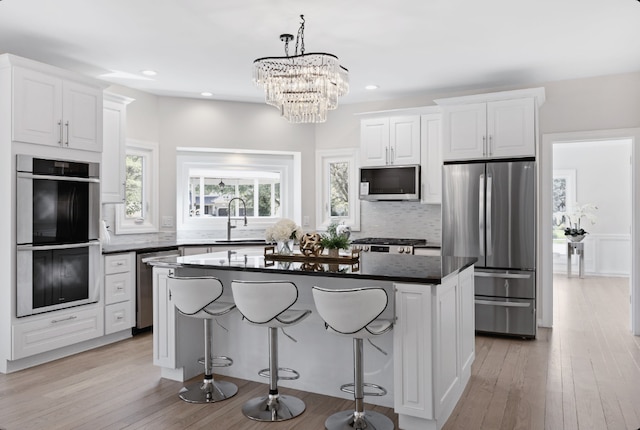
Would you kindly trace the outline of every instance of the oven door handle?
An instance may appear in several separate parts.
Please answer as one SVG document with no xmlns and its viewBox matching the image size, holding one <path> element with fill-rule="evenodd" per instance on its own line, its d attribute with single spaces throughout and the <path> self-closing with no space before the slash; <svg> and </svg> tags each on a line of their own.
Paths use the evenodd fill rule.
<svg viewBox="0 0 640 430">
<path fill-rule="evenodd" d="M 475 304 L 494 306 L 509 307 L 516 307 L 523 308 L 530 307 L 531 303 L 513 302 L 496 301 L 486 300 L 480 300 L 476 299 Z"/>
<path fill-rule="evenodd" d="M 17 245 L 17 251 L 39 251 L 65 249 L 80 248 L 90 246 L 100 246 L 100 240 L 93 240 L 88 242 L 68 244 L 46 245 L 41 246 L 27 245 Z"/>
<path fill-rule="evenodd" d="M 100 179 L 96 178 L 73 177 L 50 175 L 44 175 L 34 174 L 26 172 L 17 172 L 17 177 L 21 178 L 32 179 L 45 180 L 62 181 L 79 182 L 96 183 L 100 183 Z"/>
</svg>

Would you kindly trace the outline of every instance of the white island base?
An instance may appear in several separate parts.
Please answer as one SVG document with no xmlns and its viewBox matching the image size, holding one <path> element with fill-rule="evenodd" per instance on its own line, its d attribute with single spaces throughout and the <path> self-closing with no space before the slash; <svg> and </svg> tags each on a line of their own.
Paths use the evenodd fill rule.
<svg viewBox="0 0 640 430">
<path fill-rule="evenodd" d="M 443 278 L 440 284 L 423 284 L 299 274 L 289 274 L 208 268 L 179 267 L 175 268 L 156 266 L 154 270 L 154 364 L 161 367 L 163 378 L 184 381 L 203 373 L 203 366 L 196 361 L 204 355 L 203 321 L 178 314 L 171 302 L 165 279 L 172 272 L 179 276 L 217 276 L 225 286 L 224 297 L 231 299 L 231 280 L 290 280 L 298 286 L 299 297 L 294 309 L 312 309 L 312 315 L 301 323 L 285 330 L 298 341 L 292 341 L 279 332 L 279 365 L 299 371 L 301 378 L 293 381 L 279 380 L 280 386 L 352 400 L 352 395 L 339 391 L 340 385 L 353 381 L 352 338 L 326 333 L 323 322 L 315 311 L 311 290 L 314 285 L 329 288 L 383 287 L 389 293 L 389 304 L 382 318 L 395 319 L 393 331 L 372 340 L 388 354 L 383 354 L 365 342 L 364 357 L 365 381 L 384 386 L 389 391 L 386 396 L 364 398 L 367 403 L 393 408 L 399 417 L 399 428 L 407 430 L 441 429 L 451 413 L 468 383 L 474 356 L 474 279 L 472 266 Z M 235 361 L 231 367 L 217 367 L 214 373 L 268 384 L 268 380 L 258 376 L 256 372 L 268 366 L 268 344 L 267 329 L 245 323 L 237 311 L 219 318 L 213 325 L 213 355 L 229 356 Z"/>
</svg>

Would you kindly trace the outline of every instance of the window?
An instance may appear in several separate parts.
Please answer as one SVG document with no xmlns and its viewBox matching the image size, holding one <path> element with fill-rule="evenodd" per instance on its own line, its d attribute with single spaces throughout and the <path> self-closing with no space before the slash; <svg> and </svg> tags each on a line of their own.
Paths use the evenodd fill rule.
<svg viewBox="0 0 640 430">
<path fill-rule="evenodd" d="M 177 230 L 214 229 L 224 229 L 228 218 L 248 217 L 248 227 L 261 229 L 272 223 L 275 219 L 284 217 L 299 220 L 301 211 L 301 195 L 300 152 L 224 150 L 212 149 L 178 148 L 177 163 Z"/>
<path fill-rule="evenodd" d="M 333 221 L 343 222 L 357 232 L 360 228 L 360 206 L 357 193 L 357 149 L 347 149 L 345 150 L 335 150 L 317 151 L 316 159 L 317 180 L 316 184 L 317 194 L 317 218 L 318 230 L 324 230 Z"/>
<path fill-rule="evenodd" d="M 189 186 L 188 194 L 189 198 L 189 218 L 215 217 L 220 216 L 227 217 L 229 207 L 231 210 L 231 216 L 243 216 L 260 218 L 280 216 L 280 173 L 267 171 L 239 171 L 216 169 L 190 169 L 188 182 Z M 231 200 L 236 197 L 240 197 L 243 201 L 237 200 Z"/>
<path fill-rule="evenodd" d="M 158 232 L 158 177 L 157 173 L 158 167 L 158 145 L 155 143 L 132 140 L 128 140 L 127 143 L 125 160 L 126 166 L 125 203 L 117 206 L 116 227 L 116 234 Z"/>
</svg>

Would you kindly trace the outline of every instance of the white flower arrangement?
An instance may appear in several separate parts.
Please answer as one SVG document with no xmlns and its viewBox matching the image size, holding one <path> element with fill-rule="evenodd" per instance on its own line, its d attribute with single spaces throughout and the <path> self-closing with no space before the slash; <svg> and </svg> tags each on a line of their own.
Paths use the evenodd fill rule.
<svg viewBox="0 0 640 430">
<path fill-rule="evenodd" d="M 281 219 L 273 225 L 267 228 L 265 232 L 265 238 L 267 242 L 274 242 L 292 240 L 299 241 L 303 234 L 302 228 L 293 221 L 289 219 Z"/>
</svg>

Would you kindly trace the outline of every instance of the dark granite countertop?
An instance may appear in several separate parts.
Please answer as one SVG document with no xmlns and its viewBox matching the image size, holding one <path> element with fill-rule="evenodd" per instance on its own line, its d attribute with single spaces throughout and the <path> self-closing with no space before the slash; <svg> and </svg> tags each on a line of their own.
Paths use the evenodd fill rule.
<svg viewBox="0 0 640 430">
<path fill-rule="evenodd" d="M 243 247 L 246 246 L 263 246 L 267 244 L 261 239 L 238 239 L 238 241 L 244 241 L 239 244 L 233 240 L 229 243 L 224 243 L 223 239 L 182 239 L 178 240 L 153 241 L 145 242 L 137 242 L 118 244 L 102 244 L 102 254 L 110 254 L 126 252 L 151 252 L 175 249 L 181 246 L 201 246 L 226 247 L 235 245 Z M 416 248 L 440 248 L 440 243 L 430 242 L 425 245 L 420 245 L 414 247 Z M 252 240 L 253 242 L 247 244 L 246 240 Z"/>
<path fill-rule="evenodd" d="M 176 249 L 181 246 L 209 246 L 224 247 L 235 246 L 239 247 L 252 245 L 259 246 L 267 245 L 264 241 L 259 239 L 251 240 L 251 243 L 245 242 L 251 239 L 237 239 L 242 242 L 239 246 L 237 241 L 233 241 L 226 243 L 221 239 L 182 239 L 180 240 L 152 241 L 146 242 L 136 242 L 121 244 L 102 244 L 102 254 L 110 254 L 126 252 L 152 252 Z"/>
<path fill-rule="evenodd" d="M 160 259 L 149 264 L 158 266 L 260 272 L 366 279 L 384 280 L 394 282 L 401 282 L 431 284 L 439 284 L 443 278 L 463 270 L 476 262 L 476 258 L 405 255 L 395 255 L 368 253 L 361 253 L 357 264 L 311 264 L 307 261 L 286 262 L 265 260 L 263 249 L 251 248 L 240 248 L 235 251 L 219 252 L 189 256 Z"/>
</svg>

